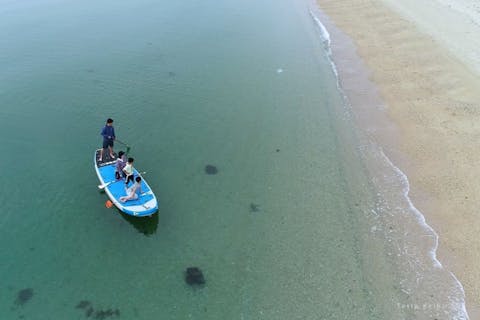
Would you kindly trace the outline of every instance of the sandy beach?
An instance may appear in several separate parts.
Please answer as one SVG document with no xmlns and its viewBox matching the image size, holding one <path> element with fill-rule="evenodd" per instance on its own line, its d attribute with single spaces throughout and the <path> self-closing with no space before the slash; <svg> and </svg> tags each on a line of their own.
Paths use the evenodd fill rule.
<svg viewBox="0 0 480 320">
<path fill-rule="evenodd" d="M 352 48 L 340 43 L 332 36 L 333 57 L 338 66 L 343 85 L 357 115 L 372 135 L 384 148 L 389 157 L 407 174 L 411 187 L 410 197 L 439 236 L 438 258 L 446 268 L 453 272 L 463 286 L 466 294 L 466 306 L 471 319 L 479 319 L 480 315 L 480 238 L 480 212 L 478 205 L 480 198 L 480 168 L 478 161 L 480 154 L 480 10 L 478 1 L 442 1 L 342 0 L 318 0 L 319 7 L 353 43 Z M 383 108 L 367 100 L 358 81 L 366 70 L 357 70 L 358 65 L 350 59 L 356 53 L 346 51 L 356 50 L 383 102 Z M 368 124 L 376 113 L 374 119 L 385 117 L 394 126 Z"/>
</svg>

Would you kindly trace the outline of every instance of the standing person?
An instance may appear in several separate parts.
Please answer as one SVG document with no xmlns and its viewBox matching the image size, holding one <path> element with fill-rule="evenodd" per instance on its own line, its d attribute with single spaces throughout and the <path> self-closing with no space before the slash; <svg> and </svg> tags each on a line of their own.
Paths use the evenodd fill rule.
<svg viewBox="0 0 480 320">
<path fill-rule="evenodd" d="M 131 188 L 126 189 L 126 194 L 128 195 L 120 197 L 119 199 L 121 202 L 125 202 L 129 200 L 134 200 L 138 199 L 139 195 L 140 193 L 141 195 L 141 177 L 136 177 L 136 183 L 130 187 Z"/>
<path fill-rule="evenodd" d="M 113 160 L 115 157 L 114 153 L 113 148 L 115 137 L 115 133 L 113 125 L 113 120 L 109 117 L 106 122 L 106 126 L 102 129 L 101 134 L 103 137 L 103 144 L 102 148 L 100 152 L 100 156 L 99 161 L 103 161 L 103 157 L 104 149 L 109 149 L 110 155 L 110 156 Z"/>
<path fill-rule="evenodd" d="M 133 165 L 134 159 L 129 157 L 127 163 L 123 169 L 123 171 L 126 175 L 125 184 L 127 188 L 129 181 L 134 181 L 134 169 Z"/>
<path fill-rule="evenodd" d="M 124 171 L 123 170 L 126 165 L 126 159 L 125 155 L 123 151 L 119 151 L 117 161 L 116 159 L 115 168 L 115 177 L 118 181 L 122 176 L 124 177 L 126 176 Z"/>
</svg>

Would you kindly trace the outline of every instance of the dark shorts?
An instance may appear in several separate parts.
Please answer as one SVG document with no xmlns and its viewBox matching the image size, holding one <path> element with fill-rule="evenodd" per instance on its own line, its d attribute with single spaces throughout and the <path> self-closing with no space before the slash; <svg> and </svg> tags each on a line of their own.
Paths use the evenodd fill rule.
<svg viewBox="0 0 480 320">
<path fill-rule="evenodd" d="M 113 144 L 114 144 L 113 140 L 105 139 L 103 141 L 103 149 L 105 149 L 109 147 L 112 147 L 113 149 Z"/>
<path fill-rule="evenodd" d="M 125 172 L 121 171 L 123 172 L 120 173 L 116 171 L 115 174 L 115 176 L 117 180 L 121 179 L 121 177 L 126 178 L 126 176 Z"/>
<path fill-rule="evenodd" d="M 131 175 L 126 177 L 126 181 L 125 182 L 127 186 L 130 180 L 133 184 L 134 180 L 134 176 L 133 174 Z"/>
</svg>

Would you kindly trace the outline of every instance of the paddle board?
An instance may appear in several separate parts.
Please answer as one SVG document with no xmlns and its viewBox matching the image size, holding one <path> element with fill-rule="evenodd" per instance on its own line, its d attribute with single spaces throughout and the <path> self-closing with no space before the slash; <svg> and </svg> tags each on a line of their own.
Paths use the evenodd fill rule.
<svg viewBox="0 0 480 320">
<path fill-rule="evenodd" d="M 100 181 L 100 188 L 104 189 L 110 200 L 119 210 L 129 215 L 139 217 L 150 216 L 158 211 L 158 205 L 156 197 L 150 187 L 145 180 L 135 168 L 134 171 L 134 177 L 140 176 L 142 178 L 141 185 L 141 192 L 142 192 L 136 200 L 129 200 L 121 203 L 120 198 L 126 195 L 125 181 L 123 178 L 118 180 L 115 177 L 115 166 L 116 158 L 110 158 L 107 154 L 109 153 L 104 151 L 104 158 L 102 162 L 98 160 L 100 149 L 95 151 L 94 158 L 94 166 L 98 177 Z M 130 182 L 129 187 L 133 184 Z"/>
</svg>

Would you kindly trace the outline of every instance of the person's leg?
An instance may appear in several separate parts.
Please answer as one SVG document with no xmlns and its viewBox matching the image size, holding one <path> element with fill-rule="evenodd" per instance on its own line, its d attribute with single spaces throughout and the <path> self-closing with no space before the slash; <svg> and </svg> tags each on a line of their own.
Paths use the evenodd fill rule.
<svg viewBox="0 0 480 320">
<path fill-rule="evenodd" d="M 128 184 L 131 180 L 133 183 L 133 174 L 128 176 L 127 176 L 125 184 L 126 184 L 127 187 L 128 185 Z"/>
<path fill-rule="evenodd" d="M 126 202 L 128 200 L 129 192 L 129 188 L 128 190 L 127 185 L 125 185 L 125 193 L 126 195 L 119 198 L 120 201 L 122 202 Z"/>
<path fill-rule="evenodd" d="M 108 141 L 107 141 L 104 139 L 103 141 L 102 148 L 100 152 L 99 162 L 100 160 L 100 162 L 103 161 L 103 157 L 104 149 L 106 149 L 108 146 Z"/>
<path fill-rule="evenodd" d="M 111 158 L 115 158 L 114 152 L 113 149 L 113 140 L 109 142 L 109 146 L 110 156 Z"/>
</svg>

